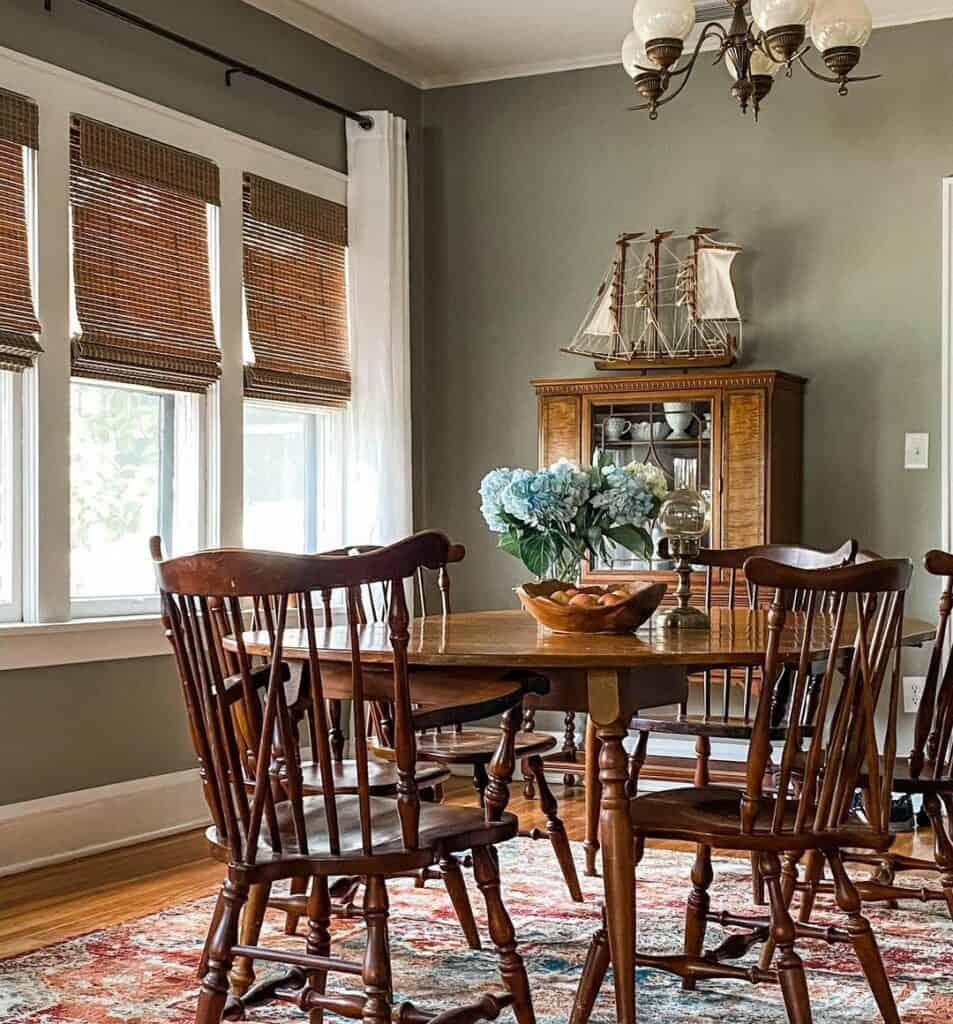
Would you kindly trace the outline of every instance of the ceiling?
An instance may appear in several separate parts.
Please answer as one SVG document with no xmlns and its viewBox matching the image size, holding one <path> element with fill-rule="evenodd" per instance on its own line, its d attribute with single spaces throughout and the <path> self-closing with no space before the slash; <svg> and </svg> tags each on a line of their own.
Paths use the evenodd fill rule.
<svg viewBox="0 0 953 1024">
<path fill-rule="evenodd" d="M 609 64 L 617 61 L 623 37 L 631 26 L 632 0 L 387 0 L 244 0 L 251 5 L 268 12 L 424 89 Z M 953 17 L 953 0 L 868 0 L 877 27 Z M 722 0 L 695 0 L 704 14 L 719 6 L 728 11 Z"/>
</svg>

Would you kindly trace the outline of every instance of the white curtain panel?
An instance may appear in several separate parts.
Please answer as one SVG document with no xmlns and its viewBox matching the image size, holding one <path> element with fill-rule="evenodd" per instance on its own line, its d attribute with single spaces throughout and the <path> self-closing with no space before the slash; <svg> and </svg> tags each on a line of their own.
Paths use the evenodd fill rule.
<svg viewBox="0 0 953 1024">
<path fill-rule="evenodd" d="M 350 335 L 352 359 L 352 403 L 341 425 L 341 452 L 345 492 L 340 525 L 341 544 L 391 543 L 413 532 L 412 479 L 410 315 L 409 306 L 409 223 L 406 121 L 386 111 L 366 111 L 375 124 L 369 131 L 349 120 L 347 131 L 348 169 L 348 256 Z M 334 509 L 327 525 L 334 529 Z"/>
</svg>

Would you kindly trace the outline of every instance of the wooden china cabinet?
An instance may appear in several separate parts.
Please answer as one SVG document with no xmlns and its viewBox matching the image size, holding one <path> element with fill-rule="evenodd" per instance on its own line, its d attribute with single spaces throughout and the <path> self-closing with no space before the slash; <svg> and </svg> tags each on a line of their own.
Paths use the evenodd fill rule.
<svg viewBox="0 0 953 1024">
<path fill-rule="evenodd" d="M 695 460 L 699 488 L 710 496 L 712 515 L 710 534 L 702 541 L 706 546 L 730 548 L 769 543 L 797 543 L 801 541 L 803 379 L 777 370 L 727 370 L 664 372 L 532 381 L 538 400 L 539 463 L 544 467 L 563 457 L 587 464 L 595 447 L 604 449 L 623 465 L 636 460 L 657 464 L 672 482 L 678 459 Z M 617 547 L 606 561 L 585 566 L 583 580 L 589 583 L 637 580 L 670 582 L 670 594 L 677 583 L 670 565 L 655 558 L 640 560 Z M 567 717 L 564 751 L 546 759 L 550 768 L 569 777 L 582 770 L 582 752 L 576 749 L 574 721 Z M 727 580 L 713 580 L 712 603 L 727 604 Z M 701 573 L 693 578 L 693 591 L 701 601 L 705 581 Z"/>
</svg>

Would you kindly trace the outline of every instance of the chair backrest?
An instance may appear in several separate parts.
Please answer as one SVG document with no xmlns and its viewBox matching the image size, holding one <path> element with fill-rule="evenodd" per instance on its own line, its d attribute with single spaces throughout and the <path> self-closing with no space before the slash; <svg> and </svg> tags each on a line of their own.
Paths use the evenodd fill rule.
<svg viewBox="0 0 953 1024">
<path fill-rule="evenodd" d="M 742 807 L 743 827 L 750 832 L 764 806 L 764 780 L 771 756 L 771 708 L 782 665 L 781 642 L 785 626 L 792 625 L 801 641 L 793 676 L 785 740 L 776 779 L 776 801 L 770 827 L 772 833 L 826 833 L 840 826 L 848 814 L 861 771 L 867 774 L 867 813 L 870 826 L 877 835 L 888 835 L 901 677 L 900 655 L 905 594 L 914 568 L 909 560 L 884 560 L 832 569 L 804 570 L 754 557 L 744 565 L 745 576 L 755 584 L 775 592 L 768 616 L 768 634 L 763 676 L 765 690 L 759 703 L 747 764 L 746 792 Z M 826 666 L 818 693 L 811 699 L 811 666 L 820 652 L 825 656 Z M 790 611 L 786 595 L 795 590 L 805 593 L 804 611 Z M 803 726 L 813 699 L 815 724 L 805 751 Z M 876 713 L 883 697 L 882 741 L 878 740 Z M 820 607 L 828 594 L 834 597 L 832 611 Z M 846 663 L 838 655 L 846 647 L 852 651 Z M 837 693 L 838 666 L 843 667 L 843 681 Z"/>
<path fill-rule="evenodd" d="M 759 557 L 796 568 L 811 569 L 833 568 L 851 564 L 857 555 L 858 545 L 857 540 L 849 539 L 837 549 L 826 551 L 802 546 L 773 544 L 730 549 L 701 549 L 692 562 L 705 567 L 705 609 L 710 614 L 713 604 L 713 582 L 716 571 L 720 570 L 728 574 L 728 608 L 733 609 L 741 606 L 753 609 L 758 607 L 761 597 L 758 586 L 743 575 L 743 567 L 749 559 Z M 721 692 L 720 713 L 712 711 L 715 702 L 714 675 L 709 669 L 703 672 L 703 702 L 705 719 L 727 721 L 731 718 L 732 672 L 731 668 L 720 671 Z M 746 667 L 739 672 L 743 676 L 742 719 L 746 725 L 751 723 L 756 674 L 754 668 Z M 795 591 L 785 596 L 789 607 L 797 611 L 803 607 L 805 594 Z M 667 539 L 660 548 L 662 558 L 668 557 Z M 687 703 L 682 705 L 682 714 L 687 714 Z M 828 594 L 823 604 L 830 605 L 831 600 Z"/>
<path fill-rule="evenodd" d="M 440 612 L 445 615 L 451 613 L 450 576 L 446 566 L 463 561 L 466 552 L 462 545 L 450 545 L 446 563 L 433 570 L 422 565 L 414 576 L 413 583 L 414 611 L 424 617 L 439 604 Z M 363 624 L 382 622 L 386 618 L 389 601 L 389 581 L 382 581 L 362 586 L 357 595 L 358 620 Z M 321 557 L 344 557 L 371 553 L 381 550 L 380 545 L 354 545 L 320 553 Z M 321 593 L 326 627 L 333 623 L 333 590 L 327 589 Z M 437 605 L 430 600 L 435 583 L 437 594 Z"/>
<path fill-rule="evenodd" d="M 314 593 L 343 589 L 347 595 L 351 682 L 356 722 L 354 753 L 359 784 L 357 800 L 363 852 L 371 856 L 374 845 L 364 721 L 364 680 L 360 657 L 358 595 L 362 586 L 388 584 L 387 620 L 393 652 L 394 747 L 399 781 L 395 805 L 405 849 L 417 849 L 420 803 L 414 776 L 416 753 L 407 662 L 410 618 L 403 581 L 415 578 L 421 568 L 440 570 L 453 546 L 443 534 L 428 531 L 370 553 L 346 557 L 295 555 L 221 548 L 156 563 L 165 624 L 181 677 L 194 740 L 207 777 L 206 794 L 213 820 L 234 864 L 255 865 L 261 840 L 275 853 L 339 855 L 341 834 L 325 708 L 322 668 L 317 645 Z M 299 751 L 285 691 L 284 636 L 295 604 L 308 641 L 307 674 L 311 703 L 319 715 L 316 743 L 326 826 L 320 849 L 309 849 Z M 250 613 L 261 620 L 268 638 L 267 683 L 263 702 L 259 694 L 261 678 L 243 639 Z M 257 746 L 257 771 L 249 781 L 247 761 L 243 758 L 229 694 L 240 691 L 248 726 Z M 286 761 L 284 790 L 276 792 L 268 771 L 275 740 L 280 742 Z M 221 646 L 224 637 L 232 636 L 237 650 L 228 654 Z"/>
<path fill-rule="evenodd" d="M 953 599 L 953 554 L 939 550 L 932 550 L 924 558 L 925 567 L 931 575 L 943 578 L 937 627 L 927 676 L 916 719 L 913 748 L 910 754 L 910 767 L 914 775 L 935 778 L 953 778 L 953 661 L 948 652 L 947 633 Z"/>
</svg>

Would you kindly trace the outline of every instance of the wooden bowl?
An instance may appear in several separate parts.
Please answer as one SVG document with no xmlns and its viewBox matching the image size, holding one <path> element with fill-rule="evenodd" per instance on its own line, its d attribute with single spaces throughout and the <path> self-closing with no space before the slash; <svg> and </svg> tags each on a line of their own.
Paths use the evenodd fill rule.
<svg viewBox="0 0 953 1024">
<path fill-rule="evenodd" d="M 526 583 L 516 590 L 523 607 L 536 621 L 553 631 L 565 633 L 618 634 L 633 632 L 645 623 L 658 608 L 667 591 L 667 585 L 663 583 L 654 584 L 642 583 L 620 584 L 610 588 L 593 586 L 575 588 L 562 581 L 548 580 L 537 583 Z M 571 589 L 580 594 L 588 594 L 601 597 L 610 591 L 624 590 L 619 601 L 613 604 L 589 606 L 559 603 L 552 596 Z"/>
</svg>

